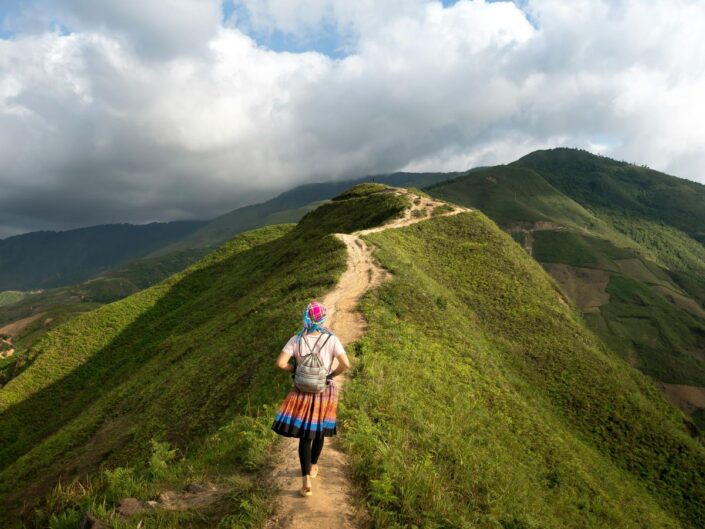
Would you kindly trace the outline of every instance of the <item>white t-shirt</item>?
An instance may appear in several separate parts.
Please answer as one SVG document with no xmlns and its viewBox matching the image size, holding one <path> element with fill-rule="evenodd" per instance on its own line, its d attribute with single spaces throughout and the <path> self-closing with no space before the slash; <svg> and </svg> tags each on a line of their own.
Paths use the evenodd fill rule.
<svg viewBox="0 0 705 529">
<path fill-rule="evenodd" d="M 308 355 L 318 339 L 318 346 L 315 348 L 320 349 L 319 354 L 326 367 L 330 366 L 334 358 L 347 353 L 337 336 L 333 335 L 330 336 L 317 334 L 311 335 L 303 334 L 300 345 L 296 344 L 297 335 L 292 336 L 283 348 L 283 351 L 288 353 L 292 357 L 296 351 L 298 357 Z M 305 339 L 308 344 L 308 348 L 304 341 Z M 298 363 L 301 358 L 297 358 Z M 325 346 L 321 346 L 325 343 Z"/>
</svg>

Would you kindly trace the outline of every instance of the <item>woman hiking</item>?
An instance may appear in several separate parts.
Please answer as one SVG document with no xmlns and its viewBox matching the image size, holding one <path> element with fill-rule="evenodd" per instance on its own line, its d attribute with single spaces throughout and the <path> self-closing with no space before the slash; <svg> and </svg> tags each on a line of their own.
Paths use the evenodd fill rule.
<svg viewBox="0 0 705 529">
<path fill-rule="evenodd" d="M 272 426 L 273 431 L 283 436 L 299 438 L 298 451 L 302 476 L 302 486 L 300 493 L 304 496 L 312 496 L 311 478 L 315 478 L 318 474 L 317 462 L 323 447 L 325 437 L 336 435 L 336 416 L 338 397 L 338 387 L 332 379 L 350 367 L 350 362 L 341 341 L 327 328 L 323 326 L 326 316 L 326 306 L 316 301 L 311 301 L 304 310 L 302 329 L 288 340 L 276 361 L 277 368 L 293 373 L 294 385 L 282 403 Z M 335 359 L 338 367 L 331 371 Z M 293 356 L 295 364 L 288 363 Z"/>
</svg>

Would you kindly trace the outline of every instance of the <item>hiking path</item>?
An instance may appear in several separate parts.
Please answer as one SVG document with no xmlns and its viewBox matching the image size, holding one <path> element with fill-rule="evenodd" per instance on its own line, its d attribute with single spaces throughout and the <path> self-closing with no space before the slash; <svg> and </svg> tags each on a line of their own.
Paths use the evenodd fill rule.
<svg viewBox="0 0 705 529">
<path fill-rule="evenodd" d="M 313 496 L 305 498 L 300 495 L 301 477 L 297 450 L 299 440 L 286 438 L 280 443 L 272 478 L 278 490 L 274 514 L 267 523 L 267 529 L 302 529 L 315 528 L 338 529 L 354 529 L 362 525 L 366 515 L 355 503 L 345 455 L 340 449 L 337 438 L 327 438 L 318 463 L 319 475 L 312 480 Z M 363 316 L 358 310 L 358 303 L 363 294 L 389 278 L 391 274 L 376 263 L 373 257 L 373 247 L 360 238 L 366 234 L 402 227 L 432 218 L 432 212 L 438 207 L 447 203 L 418 195 L 406 189 L 392 188 L 389 192 L 406 195 L 413 205 L 402 216 L 380 226 L 347 234 L 335 234 L 347 247 L 347 267 L 335 288 L 326 295 L 322 301 L 328 310 L 327 324 L 345 346 L 359 339 L 365 333 L 366 323 Z M 435 216 L 448 216 L 472 210 L 450 204 L 451 209 L 440 212 Z M 345 375 L 337 378 L 336 382 L 342 391 L 346 379 Z"/>
</svg>

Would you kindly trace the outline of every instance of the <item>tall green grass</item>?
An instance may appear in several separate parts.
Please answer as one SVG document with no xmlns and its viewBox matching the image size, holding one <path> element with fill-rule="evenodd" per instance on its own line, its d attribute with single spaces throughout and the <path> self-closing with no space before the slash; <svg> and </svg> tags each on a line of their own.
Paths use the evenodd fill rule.
<svg viewBox="0 0 705 529">
<path fill-rule="evenodd" d="M 480 213 L 463 214 L 369 235 L 367 239 L 380 249 L 375 254 L 395 277 L 365 297 L 362 308 L 370 327 L 357 346 L 359 362 L 344 399 L 345 444 L 377 527 L 502 527 L 506 528 L 625 527 L 698 527 L 705 518 L 705 449 L 688 435 L 679 412 L 668 406 L 648 380 L 601 346 L 576 314 L 558 302 L 554 283 L 513 241 Z"/>
<path fill-rule="evenodd" d="M 406 201 L 387 192 L 360 202 L 355 199 L 320 208 L 306 216 L 298 226 L 272 226 L 242 234 L 190 268 L 149 289 L 76 318 L 48 334 L 33 347 L 42 351 L 24 372 L 0 390 L 0 518 L 18 521 L 25 502 L 25 520 L 32 518 L 32 509 L 40 508 L 41 526 L 51 517 L 95 502 L 109 513 L 115 498 L 104 478 L 89 493 L 65 505 L 58 501 L 43 506 L 36 503 L 58 482 L 83 476 L 91 482 L 102 463 L 107 470 L 122 467 L 139 482 L 133 492 L 146 500 L 160 487 L 182 486 L 199 475 L 198 468 L 211 468 L 200 473 L 210 480 L 247 479 L 243 501 L 227 508 L 215 526 L 228 516 L 235 528 L 238 517 L 261 518 L 261 508 L 247 515 L 247 505 L 266 494 L 258 468 L 268 463 L 264 455 L 275 436 L 269 429 L 275 408 L 290 386 L 290 378 L 274 369 L 273 362 L 281 347 L 298 327 L 301 307 L 312 298 L 320 297 L 333 287 L 346 264 L 345 246 L 330 233 L 366 228 L 372 218 L 381 223 L 405 209 Z M 181 468 L 193 469 L 167 484 L 145 478 L 138 468 L 148 460 L 152 439 L 177 449 Z M 210 443 L 214 447 L 204 455 L 199 450 Z M 181 527 L 175 520 L 160 527 Z"/>
</svg>

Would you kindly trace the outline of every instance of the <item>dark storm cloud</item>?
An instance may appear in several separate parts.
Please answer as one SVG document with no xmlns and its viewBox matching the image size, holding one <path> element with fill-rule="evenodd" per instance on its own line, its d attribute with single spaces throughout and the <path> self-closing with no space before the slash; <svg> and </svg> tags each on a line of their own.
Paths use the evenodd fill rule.
<svg viewBox="0 0 705 529">
<path fill-rule="evenodd" d="M 445 9 L 438 1 L 404 0 L 396 4 L 315 0 L 302 9 L 287 0 L 238 1 L 240 13 L 247 12 L 247 28 L 240 27 L 236 18 L 223 23 L 220 2 L 203 0 L 94 2 L 85 0 L 25 3 L 13 12 L 15 36 L 0 41 L 0 236 L 41 228 L 63 228 L 107 222 L 208 218 L 296 184 L 398 170 L 460 170 L 476 165 L 507 162 L 537 148 L 562 145 L 577 146 L 699 180 L 705 168 L 705 104 L 701 96 L 705 89 L 705 7 L 699 2 L 574 1 L 538 0 L 523 3 L 460 1 Z M 303 41 L 323 25 L 344 31 L 347 56 L 336 60 L 321 53 L 279 53 L 266 49 L 244 33 L 282 31 Z"/>
</svg>

